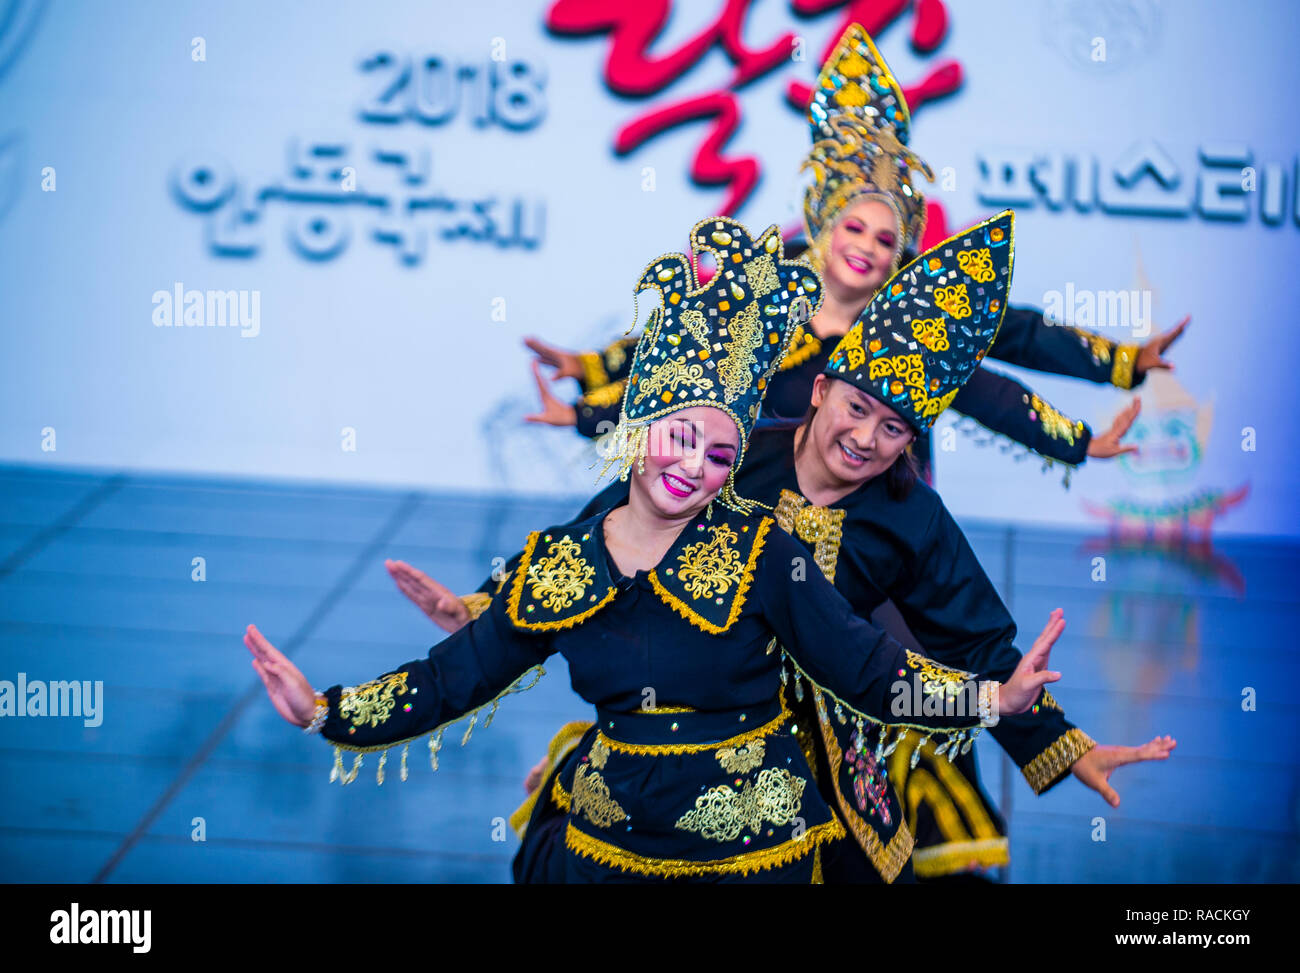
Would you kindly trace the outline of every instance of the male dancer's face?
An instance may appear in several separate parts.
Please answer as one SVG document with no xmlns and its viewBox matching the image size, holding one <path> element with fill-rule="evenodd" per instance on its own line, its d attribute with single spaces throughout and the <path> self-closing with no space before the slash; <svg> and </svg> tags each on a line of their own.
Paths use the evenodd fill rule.
<svg viewBox="0 0 1300 973">
<path fill-rule="evenodd" d="M 740 435 L 735 422 L 719 409 L 703 406 L 682 410 L 649 426 L 644 473 L 634 473 L 632 489 L 642 491 L 659 514 L 670 518 L 692 517 L 714 499 L 725 483 L 737 456 Z"/>
<path fill-rule="evenodd" d="M 914 436 L 910 426 L 892 409 L 846 382 L 819 375 L 814 383 L 812 403 L 817 409 L 808 431 L 808 447 L 833 479 L 844 485 L 859 485 L 886 471 L 913 440 Z"/>
<path fill-rule="evenodd" d="M 878 199 L 863 199 L 851 204 L 841 216 L 830 237 L 825 265 L 825 276 L 828 287 L 834 287 L 842 301 L 866 304 L 892 272 L 899 241 L 896 215 L 888 205 Z"/>
</svg>

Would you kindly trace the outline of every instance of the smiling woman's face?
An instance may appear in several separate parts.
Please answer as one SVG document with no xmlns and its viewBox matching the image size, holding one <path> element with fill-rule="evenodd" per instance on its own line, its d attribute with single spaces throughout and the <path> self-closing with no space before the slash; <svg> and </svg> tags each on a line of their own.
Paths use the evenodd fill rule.
<svg viewBox="0 0 1300 973">
<path fill-rule="evenodd" d="M 633 472 L 631 489 L 643 495 L 657 513 L 666 518 L 692 517 L 706 507 L 717 495 L 725 483 L 736 460 L 740 442 L 736 423 L 720 409 L 701 406 L 679 411 L 649 426 L 644 473 Z"/>
<path fill-rule="evenodd" d="M 857 297 L 865 304 L 891 274 L 899 243 L 898 220 L 892 208 L 878 199 L 863 199 L 848 206 L 834 227 L 827 248 L 825 274 L 828 285 L 835 286 L 846 298 Z"/>
<path fill-rule="evenodd" d="M 819 374 L 814 384 L 812 404 L 818 408 L 807 431 L 808 444 L 832 478 L 845 486 L 862 484 L 888 470 L 913 440 L 915 433 L 897 412 L 847 382 Z"/>
</svg>

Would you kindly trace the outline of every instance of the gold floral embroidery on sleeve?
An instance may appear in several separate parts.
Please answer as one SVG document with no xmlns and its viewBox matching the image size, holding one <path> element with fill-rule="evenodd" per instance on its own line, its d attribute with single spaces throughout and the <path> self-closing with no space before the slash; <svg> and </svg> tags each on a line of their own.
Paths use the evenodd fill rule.
<svg viewBox="0 0 1300 973">
<path fill-rule="evenodd" d="M 735 840 L 744 832 L 757 832 L 766 822 L 778 826 L 792 823 L 801 808 L 801 798 L 807 783 L 806 779 L 794 776 L 788 769 L 769 768 L 760 772 L 756 780 L 746 781 L 739 791 L 727 785 L 714 786 L 696 799 L 694 808 L 682 815 L 675 824 L 676 829 L 699 833 L 703 839 L 723 842 Z"/>
<path fill-rule="evenodd" d="M 1113 343 L 1101 335 L 1078 328 L 1070 327 L 1070 331 L 1077 335 L 1081 342 L 1087 346 L 1095 364 L 1108 364 L 1111 360 Z"/>
<path fill-rule="evenodd" d="M 1074 445 L 1077 438 L 1082 436 L 1085 426 L 1082 421 L 1073 421 L 1035 394 L 1030 396 L 1030 419 L 1039 421 L 1044 432 L 1053 439 L 1063 439 L 1070 445 Z"/>
<path fill-rule="evenodd" d="M 598 827 L 606 828 L 620 821 L 626 820 L 628 816 L 622 807 L 611 797 L 608 785 L 597 771 L 588 771 L 587 765 L 581 763 L 576 770 L 571 798 L 571 813 L 577 816 L 585 816 L 590 822 Z"/>
<path fill-rule="evenodd" d="M 606 765 L 611 752 L 609 747 L 598 735 L 596 740 L 593 743 L 589 755 L 590 762 L 592 766 L 598 769 L 603 769 Z"/>
<path fill-rule="evenodd" d="M 340 716 L 349 720 L 354 727 L 368 726 L 377 727 L 388 719 L 396 704 L 395 697 L 408 693 L 407 681 L 410 673 L 404 671 L 390 674 L 357 687 L 347 687 L 342 692 L 338 707 Z"/>
<path fill-rule="evenodd" d="M 679 577 L 692 597 L 706 599 L 729 591 L 732 586 L 740 583 L 744 569 L 739 553 L 732 545 L 738 541 L 738 534 L 727 525 L 709 527 L 712 539 L 687 546 L 678 559 L 680 564 Z"/>
<path fill-rule="evenodd" d="M 909 668 L 919 671 L 925 692 L 930 693 L 944 693 L 950 696 L 960 695 L 975 678 L 973 674 L 941 665 L 926 657 L 907 649 L 906 654 L 906 661 Z"/>
</svg>

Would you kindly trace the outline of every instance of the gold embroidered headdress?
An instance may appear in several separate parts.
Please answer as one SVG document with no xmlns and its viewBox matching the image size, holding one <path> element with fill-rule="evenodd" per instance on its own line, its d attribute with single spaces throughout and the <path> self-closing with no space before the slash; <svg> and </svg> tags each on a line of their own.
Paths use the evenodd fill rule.
<svg viewBox="0 0 1300 973">
<path fill-rule="evenodd" d="M 1013 211 L 1007 210 L 932 247 L 890 278 L 876 294 L 828 359 L 825 374 L 848 382 L 898 412 L 916 431 L 927 432 L 987 354 L 1003 319 L 1013 268 Z"/>
<path fill-rule="evenodd" d="M 906 244 L 920 239 L 925 227 L 925 198 L 912 184 L 912 169 L 920 170 L 931 182 L 934 177 L 928 165 L 906 147 L 910 132 L 910 116 L 902 90 L 865 30 L 855 23 L 848 27 L 820 72 L 808 110 L 813 146 L 802 168 L 811 170 L 812 182 L 804 191 L 804 218 L 811 262 L 818 267 L 830 233 L 847 204 L 862 198 L 880 199 L 893 209 L 898 222 L 897 260 Z"/>
<path fill-rule="evenodd" d="M 768 384 L 785 353 L 794 331 L 816 311 L 822 300 L 821 280 L 803 264 L 785 258 L 780 230 L 773 224 L 756 241 L 741 223 L 723 216 L 697 223 L 690 235 L 692 255 L 668 254 L 651 261 L 639 279 L 633 295 L 650 288 L 660 293 L 663 305 L 653 313 L 635 350 L 618 425 L 600 447 L 606 461 L 602 474 L 613 467 L 626 479 L 632 464 L 644 458 L 649 425 L 675 411 L 708 405 L 723 411 L 737 424 L 741 441 L 732 471 L 720 494 L 722 501 L 743 510 L 750 505 L 735 495 L 734 476 L 741 463 Z M 706 251 L 714 257 L 718 271 L 706 286 L 697 281 L 695 258 Z"/>
</svg>

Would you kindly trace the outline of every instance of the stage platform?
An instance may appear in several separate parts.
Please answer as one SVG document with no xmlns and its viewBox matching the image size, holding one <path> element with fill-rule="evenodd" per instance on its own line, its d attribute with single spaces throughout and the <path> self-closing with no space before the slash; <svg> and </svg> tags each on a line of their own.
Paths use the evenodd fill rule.
<svg viewBox="0 0 1300 973">
<path fill-rule="evenodd" d="M 11 882 L 506 882 L 517 840 L 500 827 L 523 798 L 522 779 L 561 722 L 590 717 L 558 656 L 537 688 L 506 700 L 490 729 L 476 729 L 467 748 L 449 733 L 439 772 L 432 773 L 424 746 L 412 747 L 409 780 L 398 781 L 396 751 L 378 787 L 371 756 L 351 786 L 329 785 L 330 748 L 284 723 L 269 703 L 240 640 L 245 625 L 255 623 L 319 686 L 358 683 L 424 653 L 443 635 L 391 584 L 382 560 L 404 558 L 458 591 L 469 591 L 533 529 L 569 517 L 578 502 L 0 467 L 0 680 L 103 680 L 104 706 L 99 727 L 71 717 L 0 717 L 0 880 Z M 1011 820 L 1011 882 L 1294 882 L 1300 879 L 1300 744 L 1296 631 L 1300 626 L 1300 547 L 1290 543 L 1227 539 L 1208 545 L 1133 543 L 1115 537 L 970 522 L 966 533 L 1030 642 L 1053 607 L 1064 607 L 1069 626 L 1051 661 L 1066 677 L 1054 692 L 1071 719 L 1102 743 L 1137 743 L 1168 732 L 1179 744 L 1169 762 L 1122 768 L 1111 779 L 1124 801 L 1115 811 L 1073 779 L 1037 798 L 989 739 L 978 750 L 986 785 Z M 1106 581 L 1093 581 L 1093 558 L 1106 558 Z M 195 558 L 203 558 L 206 581 L 193 580 Z M 1254 710 L 1242 708 L 1247 689 L 1256 691 Z M 1105 841 L 1093 840 L 1104 818 Z"/>
</svg>

